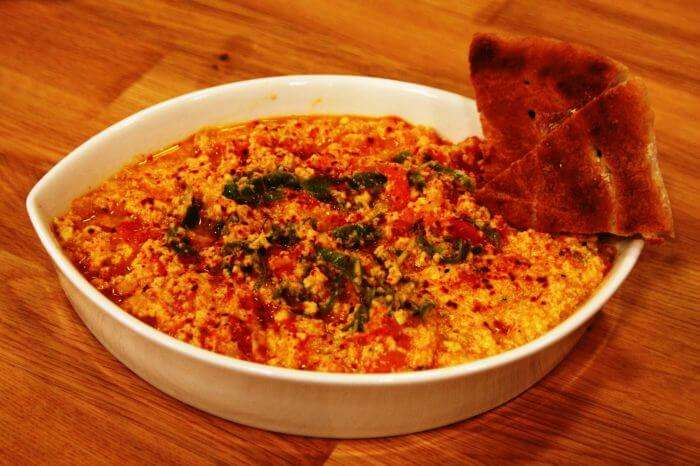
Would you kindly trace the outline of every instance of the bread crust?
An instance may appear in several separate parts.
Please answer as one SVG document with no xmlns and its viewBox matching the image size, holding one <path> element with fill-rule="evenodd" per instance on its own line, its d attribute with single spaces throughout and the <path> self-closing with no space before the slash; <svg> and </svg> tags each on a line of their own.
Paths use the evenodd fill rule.
<svg viewBox="0 0 700 466">
<path fill-rule="evenodd" d="M 622 236 L 640 234 L 647 238 L 674 236 L 670 205 L 658 166 L 653 128 L 654 115 L 649 106 L 645 86 L 640 79 L 634 78 L 606 91 L 564 121 L 544 138 L 535 148 L 477 191 L 477 200 L 517 227 L 555 233 L 611 233 Z"/>
<path fill-rule="evenodd" d="M 585 48 L 552 39 L 537 37 L 524 37 L 490 34 L 476 34 L 471 44 L 470 53 L 471 80 L 474 87 L 483 129 L 488 145 L 485 156 L 484 179 L 490 179 L 534 147 L 547 134 L 575 110 L 580 108 L 607 89 L 625 81 L 629 74 L 625 66 L 611 59 L 592 52 Z"/>
</svg>

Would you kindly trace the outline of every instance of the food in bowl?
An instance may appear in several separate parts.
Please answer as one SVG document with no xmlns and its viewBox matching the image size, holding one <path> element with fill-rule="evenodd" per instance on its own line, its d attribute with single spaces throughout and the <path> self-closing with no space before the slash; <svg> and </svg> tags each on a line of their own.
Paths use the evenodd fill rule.
<svg viewBox="0 0 700 466">
<path fill-rule="evenodd" d="M 442 139 L 434 130 L 392 117 L 308 116 L 261 120 L 203 130 L 177 144 L 139 159 L 92 191 L 74 201 L 69 211 L 54 220 L 54 231 L 66 253 L 91 283 L 126 311 L 167 334 L 197 346 L 237 358 L 284 367 L 333 372 L 397 372 L 449 366 L 500 353 L 535 339 L 568 317 L 601 282 L 614 256 L 614 248 L 599 237 L 518 231 L 475 201 L 484 143 L 474 136 L 454 145 Z"/>
</svg>

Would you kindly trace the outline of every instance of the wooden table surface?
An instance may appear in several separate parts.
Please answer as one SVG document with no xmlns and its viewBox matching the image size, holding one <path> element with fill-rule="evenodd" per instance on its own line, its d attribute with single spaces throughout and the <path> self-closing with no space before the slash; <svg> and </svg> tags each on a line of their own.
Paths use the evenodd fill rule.
<svg viewBox="0 0 700 466">
<path fill-rule="evenodd" d="M 5 1 L 0 3 L 0 218 L 0 401 L 0 463 L 209 462 L 321 463 L 388 462 L 478 462 L 511 461 L 601 463 L 606 462 L 683 463 L 700 461 L 700 318 L 700 181 L 700 9 L 690 1 L 576 0 L 564 5 L 556 1 L 350 1 L 196 1 L 55 1 Z M 172 96 L 213 85 L 263 76 L 308 73 L 364 74 L 416 82 L 474 96 L 467 75 L 467 46 L 473 32 L 487 30 L 551 36 L 588 45 L 622 62 L 647 81 L 657 118 L 657 137 L 662 169 L 674 210 L 678 238 L 663 245 L 647 247 L 634 271 L 566 360 L 536 386 L 510 403 L 467 421 L 425 433 L 388 439 L 345 441 L 303 438 L 260 431 L 216 418 L 171 399 L 141 380 L 104 350 L 81 323 L 61 291 L 49 259 L 31 229 L 23 204 L 29 190 L 50 167 L 90 136 L 131 113 Z"/>
</svg>

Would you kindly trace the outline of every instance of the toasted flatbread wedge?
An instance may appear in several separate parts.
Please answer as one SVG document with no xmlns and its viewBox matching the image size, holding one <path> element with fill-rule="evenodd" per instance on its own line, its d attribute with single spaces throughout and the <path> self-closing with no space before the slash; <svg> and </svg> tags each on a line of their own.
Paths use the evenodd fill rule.
<svg viewBox="0 0 700 466">
<path fill-rule="evenodd" d="M 474 87 L 484 133 L 488 146 L 485 156 L 484 179 L 490 179 L 533 148 L 541 139 L 575 110 L 581 107 L 608 89 L 628 79 L 628 71 L 625 66 L 611 59 L 594 53 L 582 47 L 551 39 L 536 37 L 518 37 L 490 34 L 476 34 L 473 39 L 470 48 L 471 81 Z"/>
<path fill-rule="evenodd" d="M 624 236 L 639 234 L 647 238 L 673 236 L 673 228 L 670 205 L 658 166 L 653 126 L 653 114 L 647 102 L 646 90 L 641 80 L 634 78 L 607 91 L 573 114 L 545 137 L 535 148 L 477 191 L 477 199 L 494 212 L 499 213 L 513 226 L 547 232 L 584 234 L 609 233 Z"/>
</svg>

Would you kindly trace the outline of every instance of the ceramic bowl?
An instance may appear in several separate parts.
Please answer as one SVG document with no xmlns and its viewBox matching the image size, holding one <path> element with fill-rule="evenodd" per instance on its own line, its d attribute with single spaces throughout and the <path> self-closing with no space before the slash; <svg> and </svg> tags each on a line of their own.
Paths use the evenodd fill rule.
<svg viewBox="0 0 700 466">
<path fill-rule="evenodd" d="M 28 195 L 27 207 L 34 228 L 55 265 L 61 285 L 80 318 L 105 348 L 135 373 L 168 395 L 205 411 L 239 423 L 280 432 L 323 437 L 352 438 L 398 435 L 428 429 L 463 420 L 508 401 L 538 381 L 570 351 L 591 319 L 617 289 L 633 267 L 644 244 L 640 239 L 618 242 L 619 255 L 603 283 L 587 301 L 563 323 L 532 342 L 499 355 L 456 366 L 417 372 L 386 374 L 334 374 L 278 368 L 231 358 L 192 346 L 160 332 L 129 315 L 95 289 L 71 263 L 61 249 L 50 228 L 52 217 L 64 213 L 73 199 L 90 190 L 141 153 L 153 151 L 180 140 L 206 126 L 247 121 L 256 118 L 301 114 L 351 114 L 371 116 L 397 115 L 413 123 L 433 127 L 446 139 L 456 141 L 481 132 L 475 101 L 453 93 L 409 83 L 367 77 L 318 75 L 275 77 L 228 84 L 191 93 L 145 109 L 97 134 L 63 159 L 41 179 Z"/>
</svg>

